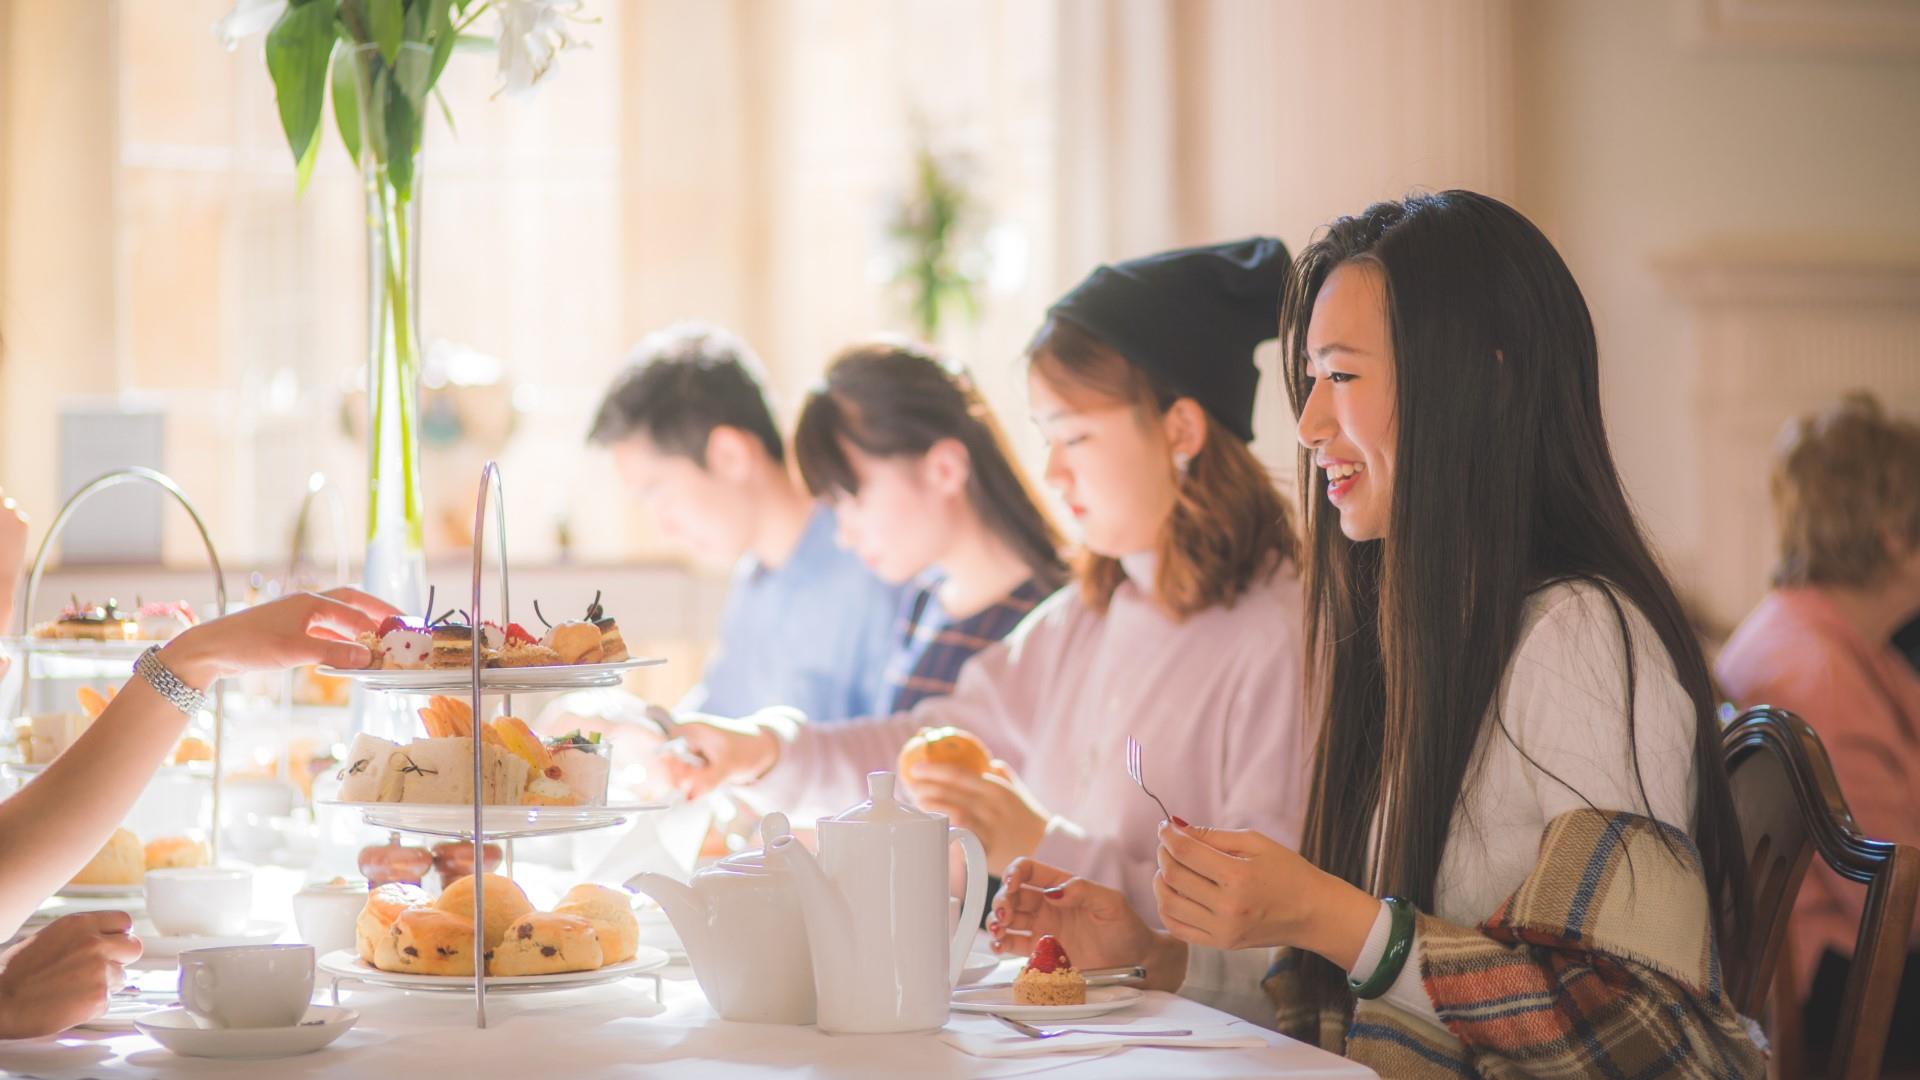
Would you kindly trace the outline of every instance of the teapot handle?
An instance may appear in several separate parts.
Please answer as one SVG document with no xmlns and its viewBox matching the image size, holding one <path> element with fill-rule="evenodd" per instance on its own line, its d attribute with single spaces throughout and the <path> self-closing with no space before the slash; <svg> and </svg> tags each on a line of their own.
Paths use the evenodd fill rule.
<svg viewBox="0 0 1920 1080">
<path fill-rule="evenodd" d="M 982 844 L 972 832 L 959 828 L 949 828 L 950 847 L 955 842 L 962 847 L 965 860 L 965 898 L 951 944 L 949 985 L 957 984 L 965 965 L 982 917 L 987 883 L 986 858 Z"/>
</svg>

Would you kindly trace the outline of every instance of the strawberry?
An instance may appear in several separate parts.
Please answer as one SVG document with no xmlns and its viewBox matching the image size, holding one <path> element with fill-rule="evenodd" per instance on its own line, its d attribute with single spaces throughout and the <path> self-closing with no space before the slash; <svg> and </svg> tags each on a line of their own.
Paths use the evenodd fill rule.
<svg viewBox="0 0 1920 1080">
<path fill-rule="evenodd" d="M 522 626 L 516 622 L 508 623 L 505 633 L 507 644 L 534 644 L 539 640 L 532 635 Z"/>
<path fill-rule="evenodd" d="M 376 636 L 382 638 L 394 630 L 407 628 L 407 624 L 403 616 L 388 616 L 380 625 Z"/>
<path fill-rule="evenodd" d="M 1030 970 L 1041 973 L 1050 973 L 1071 968 L 1071 962 L 1058 940 L 1052 935 L 1043 935 L 1036 942 L 1031 955 L 1028 966 Z"/>
</svg>

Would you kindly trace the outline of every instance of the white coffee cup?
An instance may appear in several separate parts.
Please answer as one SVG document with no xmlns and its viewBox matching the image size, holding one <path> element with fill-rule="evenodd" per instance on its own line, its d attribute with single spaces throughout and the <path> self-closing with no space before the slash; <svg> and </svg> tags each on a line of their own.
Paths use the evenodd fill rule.
<svg viewBox="0 0 1920 1080">
<path fill-rule="evenodd" d="M 312 945 L 279 944 L 223 947 L 186 950 L 180 953 L 179 994 L 182 1006 L 202 1027 L 221 1028 L 290 1027 L 300 1022 L 308 1010 L 314 984 L 315 952 Z"/>
<path fill-rule="evenodd" d="M 252 875 L 239 870 L 204 867 L 156 869 L 147 873 L 145 880 L 147 916 L 161 934 L 171 936 L 210 936 L 239 934 L 245 930 L 252 907 Z"/>
</svg>

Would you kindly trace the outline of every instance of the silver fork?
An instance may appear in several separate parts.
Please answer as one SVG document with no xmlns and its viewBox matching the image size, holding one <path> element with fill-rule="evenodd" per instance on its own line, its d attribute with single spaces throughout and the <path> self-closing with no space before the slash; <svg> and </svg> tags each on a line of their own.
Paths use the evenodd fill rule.
<svg viewBox="0 0 1920 1080">
<path fill-rule="evenodd" d="M 1142 757 L 1141 746 L 1130 734 L 1126 739 L 1127 771 L 1131 779 L 1159 806 L 1164 820 L 1170 821 L 1172 816 L 1168 812 L 1163 802 L 1147 788 L 1142 775 Z"/>
<path fill-rule="evenodd" d="M 1034 1039 L 1048 1039 L 1075 1033 L 1094 1035 L 1114 1035 L 1130 1037 L 1179 1037 L 1192 1035 L 1191 1029 L 1174 1029 L 1151 1031 L 1139 1031 L 1122 1028 L 1095 1029 L 1087 1028 L 1061 1028 L 1043 1029 L 1000 1014 L 990 1014 L 995 1019 L 1025 1036 Z"/>
</svg>

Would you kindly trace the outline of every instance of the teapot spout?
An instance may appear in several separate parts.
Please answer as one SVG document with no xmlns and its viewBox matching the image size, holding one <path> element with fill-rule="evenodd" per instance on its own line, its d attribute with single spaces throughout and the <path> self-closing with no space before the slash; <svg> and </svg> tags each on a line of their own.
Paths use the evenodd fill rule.
<svg viewBox="0 0 1920 1080">
<path fill-rule="evenodd" d="M 648 872 L 637 875 L 626 882 L 626 887 L 649 897 L 659 903 L 685 948 L 689 962 L 697 974 L 706 968 L 709 951 L 709 921 L 707 903 L 686 884 L 659 873 Z"/>
<path fill-rule="evenodd" d="M 770 841 L 767 851 L 786 868 L 800 901 L 820 1000 L 827 1001 L 833 987 L 848 979 L 855 952 L 855 946 L 850 907 L 836 884 L 826 876 L 814 855 L 792 836 L 788 835 Z"/>
</svg>

